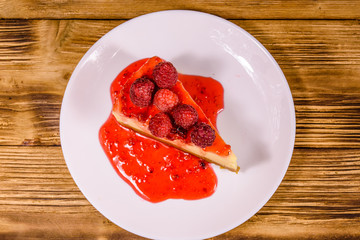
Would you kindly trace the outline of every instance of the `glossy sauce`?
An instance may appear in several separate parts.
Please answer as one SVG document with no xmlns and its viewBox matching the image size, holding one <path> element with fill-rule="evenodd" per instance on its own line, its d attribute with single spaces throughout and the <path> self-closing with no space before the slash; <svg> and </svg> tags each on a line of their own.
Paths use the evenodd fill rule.
<svg viewBox="0 0 360 240">
<path fill-rule="evenodd" d="M 222 85 L 217 81 L 209 77 L 195 76 L 189 75 L 179 74 L 179 79 L 182 83 L 185 88 L 189 93 L 195 102 L 201 107 L 205 114 L 210 120 L 215 127 L 216 124 L 217 115 L 223 110 L 224 106 L 224 99 L 223 101 L 224 91 Z"/>
<path fill-rule="evenodd" d="M 192 200 L 204 198 L 213 194 L 217 185 L 217 178 L 210 164 L 203 160 L 190 154 L 186 153 L 152 139 L 148 138 L 120 125 L 111 113 L 108 119 L 101 128 L 99 134 L 100 141 L 105 152 L 111 163 L 121 178 L 127 182 L 134 190 L 142 198 L 151 202 L 159 202 L 168 199 L 181 199 Z M 220 83 L 210 78 L 186 75 L 179 74 L 179 80 L 184 81 L 184 85 L 196 102 L 198 103 L 215 126 L 217 114 L 223 109 L 223 89 Z M 124 87 L 130 76 L 141 67 L 146 59 L 135 62 L 122 71 L 113 82 L 111 86 L 111 96 L 113 105 L 116 101 L 121 90 L 127 91 Z M 152 115 L 151 111 L 145 111 L 146 115 L 142 112 L 134 108 L 129 104 L 126 109 L 127 113 L 133 117 L 135 116 L 144 120 L 150 115 Z"/>
<path fill-rule="evenodd" d="M 171 147 L 136 133 L 132 130 L 126 128 L 120 125 L 112 114 L 100 130 L 100 140 L 106 153 L 114 168 L 118 173 L 135 191 L 141 197 L 151 202 L 159 202 L 168 199 L 181 199 L 192 200 L 204 198 L 213 194 L 216 188 L 217 182 L 217 178 L 212 168 L 209 163 L 194 156 Z"/>
</svg>

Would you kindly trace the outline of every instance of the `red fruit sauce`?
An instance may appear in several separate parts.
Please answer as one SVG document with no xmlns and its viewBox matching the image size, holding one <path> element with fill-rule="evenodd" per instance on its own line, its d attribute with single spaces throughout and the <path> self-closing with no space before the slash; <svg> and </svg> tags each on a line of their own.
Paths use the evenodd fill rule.
<svg viewBox="0 0 360 240">
<path fill-rule="evenodd" d="M 224 106 L 223 95 L 224 91 L 222 85 L 217 81 L 209 77 L 196 76 L 179 74 L 178 78 L 182 83 L 185 88 L 189 93 L 195 102 L 201 107 L 205 114 L 210 120 L 213 125 L 216 126 L 217 115 L 223 110 Z"/>
<path fill-rule="evenodd" d="M 139 196 L 148 201 L 153 202 L 159 202 L 168 199 L 177 199 L 194 200 L 208 197 L 214 193 L 217 185 L 217 178 L 210 164 L 199 158 L 164 144 L 156 140 L 144 136 L 119 124 L 111 113 L 108 119 L 101 128 L 99 134 L 100 142 L 106 154 L 114 168 L 121 178 L 129 184 Z M 223 89 L 220 83 L 213 79 L 204 77 L 179 74 L 179 78 L 196 103 L 201 107 L 206 115 L 216 127 L 216 118 L 223 108 Z M 132 74 L 140 68 L 147 59 L 143 59 L 133 63 L 126 68 L 116 77 L 111 86 L 111 96 L 113 105 L 115 101 L 127 80 Z"/>
</svg>

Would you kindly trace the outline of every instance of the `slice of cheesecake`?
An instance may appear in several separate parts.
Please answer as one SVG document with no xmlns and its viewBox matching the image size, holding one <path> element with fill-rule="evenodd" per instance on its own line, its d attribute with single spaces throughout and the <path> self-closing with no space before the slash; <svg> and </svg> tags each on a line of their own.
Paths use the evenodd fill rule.
<svg viewBox="0 0 360 240">
<path fill-rule="evenodd" d="M 176 106 L 183 105 L 189 106 L 196 110 L 197 115 L 194 123 L 190 126 L 178 126 L 172 118 L 172 129 L 167 132 L 165 136 L 154 135 L 154 132 L 149 129 L 152 119 L 155 115 L 159 115 L 162 111 L 145 97 L 138 103 L 132 95 L 134 90 L 132 88 L 134 84 L 139 82 L 139 79 L 143 78 L 153 80 L 153 72 L 157 65 L 166 61 L 158 57 L 154 57 L 139 62 L 139 65 L 134 72 L 123 72 L 122 77 L 117 84 L 121 84 L 121 89 L 113 100 L 113 108 L 112 112 L 119 123 L 135 131 L 181 150 L 189 153 L 233 171 L 238 171 L 237 159 L 231 148 L 220 136 L 216 129 L 200 107 L 191 97 L 178 79 L 171 87 L 166 87 L 178 97 L 179 102 Z M 204 145 L 198 143 L 198 141 L 194 141 L 194 133 L 195 129 L 203 133 L 203 127 L 200 131 L 198 126 L 208 126 L 212 135 L 210 137 L 210 143 L 206 140 Z M 140 94 L 148 91 L 155 91 L 159 88 L 155 84 L 145 88 L 139 88 Z M 171 111 L 163 113 L 171 118 Z M 166 124 L 159 126 L 160 129 L 166 128 Z M 196 139 L 200 139 L 198 134 Z M 152 92 L 152 96 L 155 94 Z"/>
</svg>

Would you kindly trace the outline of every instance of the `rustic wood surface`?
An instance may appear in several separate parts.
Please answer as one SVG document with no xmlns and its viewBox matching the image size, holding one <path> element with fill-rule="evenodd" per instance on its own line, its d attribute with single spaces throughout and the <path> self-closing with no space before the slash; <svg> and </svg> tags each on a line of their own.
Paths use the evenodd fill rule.
<svg viewBox="0 0 360 240">
<path fill-rule="evenodd" d="M 63 94 L 72 72 L 83 55 L 102 35 L 128 19 L 154 11 L 172 9 L 189 9 L 207 12 L 229 19 L 256 37 L 272 54 L 284 72 L 293 94 L 297 119 L 297 133 L 293 157 L 286 176 L 271 200 L 254 216 L 244 224 L 214 239 L 360 239 L 360 11 L 360 1 L 249 1 L 220 1 L 202 0 L 168 1 L 50 1 L 0 0 L 0 239 L 143 239 L 114 225 L 93 208 L 79 190 L 68 172 L 61 150 L 59 135 L 59 116 Z"/>
</svg>

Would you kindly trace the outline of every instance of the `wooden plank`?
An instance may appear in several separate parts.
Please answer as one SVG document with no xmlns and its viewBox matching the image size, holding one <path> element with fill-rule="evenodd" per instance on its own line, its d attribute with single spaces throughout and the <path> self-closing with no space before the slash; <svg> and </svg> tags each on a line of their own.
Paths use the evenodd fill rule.
<svg viewBox="0 0 360 240">
<path fill-rule="evenodd" d="M 249 32 L 263 44 L 271 53 L 282 67 L 291 66 L 299 71 L 305 65 L 310 65 L 314 68 L 323 70 L 332 69 L 334 65 L 345 65 L 344 69 L 356 69 L 360 62 L 360 51 L 359 47 L 360 39 L 360 25 L 357 21 L 244 21 L 232 21 Z M 19 20 L 2 20 L 0 24 L 0 65 L 1 69 L 16 69 L 20 66 L 30 68 L 37 64 L 76 64 L 89 47 L 104 34 L 125 21 L 86 21 L 76 20 L 51 21 L 41 20 L 37 21 Z"/>
<path fill-rule="evenodd" d="M 29 240 L 36 239 L 117 239 L 121 240 L 134 239 L 146 239 L 135 235 L 118 227 L 108 220 L 103 217 L 100 213 L 96 212 L 66 214 L 48 213 L 27 213 L 22 211 L 19 215 L 19 213 L 11 212 L 0 217 L 0 238 L 3 239 L 20 240 L 25 239 Z"/>
<path fill-rule="evenodd" d="M 237 237 L 264 239 L 281 239 L 298 238 L 298 234 L 303 233 L 302 238 L 336 236 L 341 239 L 345 238 L 360 238 L 360 160 L 359 149 L 295 149 L 293 157 L 285 177 L 279 188 L 269 202 L 254 216 L 246 223 L 225 234 L 214 239 L 238 239 Z M 0 238 L 20 239 L 53 238 L 64 238 L 68 239 L 83 238 L 96 238 L 139 239 L 136 236 L 114 225 L 99 213 L 91 206 L 78 189 L 70 175 L 63 159 L 60 147 L 0 147 Z"/>
<path fill-rule="evenodd" d="M 296 108 L 297 126 L 296 147 L 305 147 L 356 148 L 360 147 L 360 44 L 360 26 L 357 21 L 234 21 L 234 23 L 242 27 L 256 37 L 270 52 L 279 63 L 291 88 Z M 80 59 L 97 39 L 124 21 L 42 20 L 8 20 L 0 22 L 0 145 L 59 145 L 59 116 L 62 97 L 71 74 Z"/>
<path fill-rule="evenodd" d="M 233 0 L 226 1 L 200 0 L 191 0 L 175 1 L 167 0 L 161 1 L 119 0 L 105 1 L 107 0 L 84 1 L 34 1 L 18 0 L 12 1 L 0 0 L 0 18 L 13 18 L 28 19 L 32 18 L 63 19 L 129 19 L 144 14 L 164 10 L 174 10 L 181 9 L 201 11 L 217 15 L 229 19 L 359 19 L 360 15 L 360 1 L 350 0 L 339 1 L 333 0 L 311 1 L 307 0 L 291 1 L 281 0 L 257 1 L 245 0 L 241 1 Z"/>
<path fill-rule="evenodd" d="M 1 72 L 0 79 L 0 144 L 5 145 L 60 145 L 59 130 L 59 122 L 61 103 L 66 86 L 73 70 L 78 62 L 91 45 L 103 35 L 121 22 L 102 21 L 99 25 L 96 21 L 28 21 L 9 20 L 0 22 L 0 68 Z M 84 32 L 93 32 L 84 36 Z"/>
</svg>

